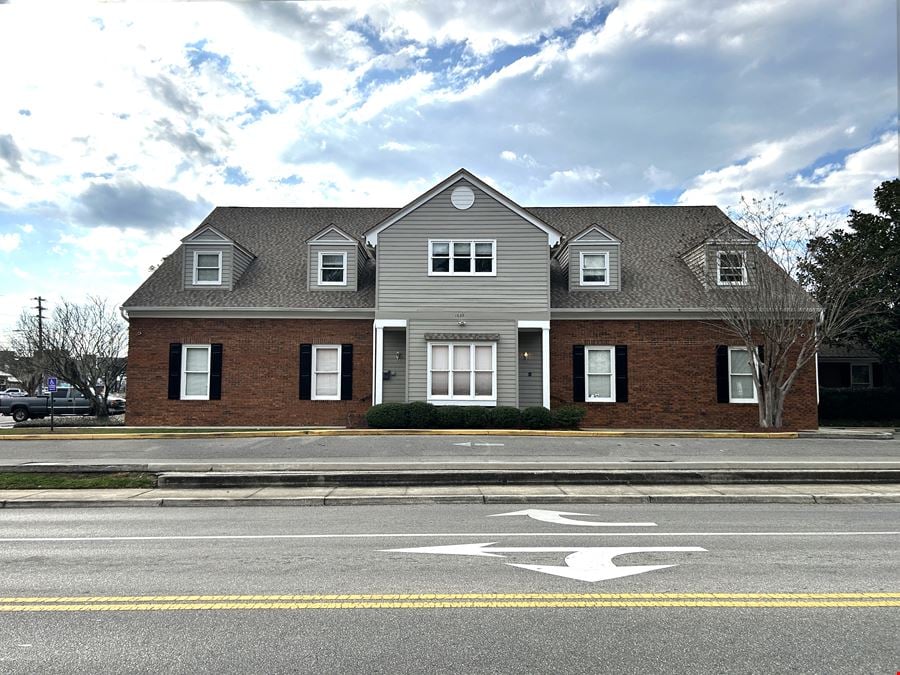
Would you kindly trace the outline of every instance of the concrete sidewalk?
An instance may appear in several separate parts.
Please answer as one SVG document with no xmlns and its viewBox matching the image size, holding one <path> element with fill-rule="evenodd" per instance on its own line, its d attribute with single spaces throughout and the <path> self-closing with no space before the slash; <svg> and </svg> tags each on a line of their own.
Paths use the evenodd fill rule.
<svg viewBox="0 0 900 675">
<path fill-rule="evenodd" d="M 209 489 L 190 490 L 186 489 L 34 490 L 0 490 L 0 508 L 146 507 L 199 506 L 311 506 L 427 504 L 436 503 L 505 504 L 624 504 L 657 503 L 661 504 L 748 503 L 799 504 L 900 504 L 900 484 L 840 484 L 818 485 L 696 485 L 614 486 L 568 485 L 505 486 L 501 485 L 465 486 L 350 488 L 340 487 Z"/>
</svg>

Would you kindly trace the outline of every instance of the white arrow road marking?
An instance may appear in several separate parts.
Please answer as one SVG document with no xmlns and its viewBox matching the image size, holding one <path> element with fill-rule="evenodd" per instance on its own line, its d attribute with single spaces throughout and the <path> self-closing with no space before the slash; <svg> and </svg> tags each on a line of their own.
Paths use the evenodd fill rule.
<svg viewBox="0 0 900 675">
<path fill-rule="evenodd" d="M 502 553 L 557 552 L 568 552 L 563 566 L 538 565 L 506 563 L 511 566 L 578 580 L 593 582 L 624 577 L 675 566 L 675 565 L 616 566 L 612 559 L 623 554 L 647 552 L 706 552 L 702 547 L 502 547 L 490 548 L 495 542 L 476 544 L 468 544 L 388 550 L 394 552 L 424 553 L 479 556 L 483 557 L 504 557 Z"/>
<path fill-rule="evenodd" d="M 539 521 L 561 524 L 596 527 L 624 527 L 628 526 L 647 527 L 655 526 L 658 524 L 651 522 L 632 522 L 628 523 L 610 522 L 584 521 L 571 519 L 563 516 L 589 516 L 594 514 L 590 514 L 537 509 L 528 509 L 520 511 L 498 514 L 492 514 L 487 517 L 518 516 L 526 516 Z"/>
<path fill-rule="evenodd" d="M 468 442 L 454 443 L 452 444 L 456 446 L 471 447 L 475 446 L 492 447 L 502 447 L 505 445 L 502 443 L 476 442 L 473 442 Z"/>
</svg>

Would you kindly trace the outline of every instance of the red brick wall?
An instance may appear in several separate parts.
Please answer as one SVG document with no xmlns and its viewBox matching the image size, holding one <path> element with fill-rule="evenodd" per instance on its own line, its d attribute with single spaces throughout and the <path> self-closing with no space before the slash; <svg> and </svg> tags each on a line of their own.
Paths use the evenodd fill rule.
<svg viewBox="0 0 900 675">
<path fill-rule="evenodd" d="M 758 405 L 717 403 L 715 347 L 721 344 L 737 344 L 712 327 L 697 321 L 575 321 L 558 320 L 551 323 L 551 406 L 573 402 L 572 367 L 573 345 L 628 345 L 628 403 L 583 403 L 588 411 L 583 427 L 644 428 L 758 429 Z M 818 427 L 814 362 L 810 362 L 799 375 L 785 401 L 784 429 L 809 429 Z"/>
<path fill-rule="evenodd" d="M 138 426 L 161 425 L 183 426 L 252 425 L 274 426 L 325 425 L 360 426 L 371 403 L 372 351 L 373 328 L 371 320 L 327 320 L 161 319 L 133 318 L 130 322 L 128 377 L 128 424 Z M 169 344 L 174 342 L 204 344 L 223 343 L 222 398 L 216 401 L 167 400 Z M 299 401 L 299 347 L 301 343 L 324 344 L 353 344 L 353 401 Z"/>
</svg>

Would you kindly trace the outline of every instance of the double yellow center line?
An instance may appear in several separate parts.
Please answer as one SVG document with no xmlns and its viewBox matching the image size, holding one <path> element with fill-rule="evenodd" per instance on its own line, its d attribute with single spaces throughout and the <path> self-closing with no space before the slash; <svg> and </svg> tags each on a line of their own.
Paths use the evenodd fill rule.
<svg viewBox="0 0 900 675">
<path fill-rule="evenodd" d="M 339 594 L 279 595 L 191 595 L 20 597 L 0 598 L 0 612 L 184 611 L 257 610 L 498 608 L 708 607 L 735 608 L 839 608 L 900 607 L 900 593 L 579 593 L 468 593 L 464 594 Z"/>
</svg>

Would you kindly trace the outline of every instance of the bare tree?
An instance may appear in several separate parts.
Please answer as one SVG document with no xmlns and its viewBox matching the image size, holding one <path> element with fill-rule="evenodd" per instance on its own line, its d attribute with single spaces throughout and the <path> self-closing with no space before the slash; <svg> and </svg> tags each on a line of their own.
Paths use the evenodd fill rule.
<svg viewBox="0 0 900 675">
<path fill-rule="evenodd" d="M 45 371 L 56 375 L 73 386 L 92 402 L 97 417 L 108 417 L 107 402 L 111 387 L 120 380 L 126 368 L 127 338 L 127 326 L 115 308 L 100 298 L 91 297 L 84 305 L 63 300 L 54 309 L 50 318 L 43 323 L 43 335 L 39 334 L 37 318 L 23 313 L 19 320 L 13 345 L 18 354 L 33 358 Z"/>
<path fill-rule="evenodd" d="M 782 426 L 785 399 L 803 368 L 813 361 L 820 344 L 841 339 L 871 308 L 868 302 L 855 300 L 854 291 L 879 272 L 849 256 L 828 288 L 819 293 L 817 303 L 797 282 L 800 264 L 808 258 L 807 245 L 810 239 L 834 227 L 834 222 L 818 215 L 788 216 L 777 192 L 767 198 L 742 199 L 740 207 L 732 215 L 739 228 L 728 222 L 706 242 L 708 267 L 704 275 L 709 309 L 717 316 L 716 327 L 743 345 L 749 358 L 750 372 L 758 400 L 760 428 L 778 428 Z"/>
</svg>

